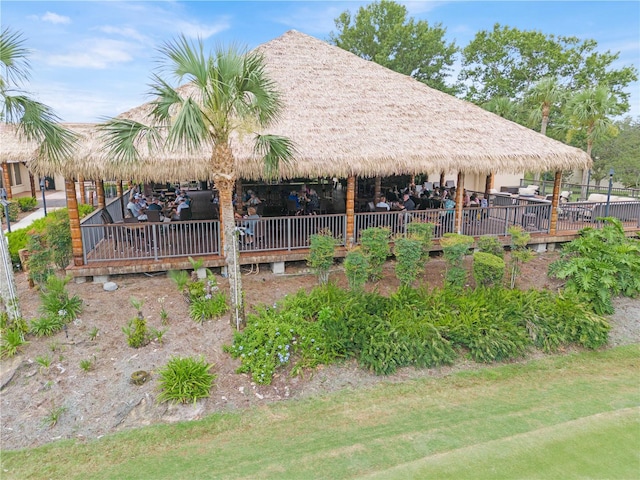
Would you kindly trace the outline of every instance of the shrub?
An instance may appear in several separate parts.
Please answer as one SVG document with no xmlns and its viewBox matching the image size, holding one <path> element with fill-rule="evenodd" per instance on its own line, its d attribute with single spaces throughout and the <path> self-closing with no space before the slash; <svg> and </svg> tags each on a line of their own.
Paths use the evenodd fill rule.
<svg viewBox="0 0 640 480">
<path fill-rule="evenodd" d="M 65 269 L 69 264 L 72 257 L 72 248 L 70 226 L 68 214 L 65 212 L 59 213 L 56 209 L 48 218 L 46 229 L 46 243 L 49 247 L 55 245 L 51 250 L 51 261 L 55 264 L 58 269 Z"/>
<path fill-rule="evenodd" d="M 78 210 L 79 218 L 81 219 L 93 212 L 96 209 L 92 206 L 94 205 L 86 204 L 78 204 Z M 65 214 L 68 220 L 68 210 L 66 208 L 62 209 L 56 210 L 60 215 Z"/>
<path fill-rule="evenodd" d="M 422 248 L 422 257 L 425 262 L 428 260 L 430 251 L 432 246 L 432 241 L 435 228 L 435 225 L 431 223 L 412 222 L 407 225 L 407 237 L 420 241 Z"/>
<path fill-rule="evenodd" d="M 477 245 L 480 252 L 491 254 L 503 259 L 504 257 L 504 247 L 500 241 L 496 237 L 490 236 L 482 236 L 478 238 Z"/>
<path fill-rule="evenodd" d="M 14 230 L 10 233 L 6 233 L 6 236 L 8 244 L 8 249 L 12 264 L 17 270 L 21 265 L 21 261 L 19 255 L 19 251 L 26 248 L 28 238 L 27 229 L 23 228 L 23 229 Z"/>
<path fill-rule="evenodd" d="M 39 337 L 50 336 L 60 331 L 65 324 L 64 318 L 56 314 L 57 315 L 48 315 L 35 319 L 31 320 L 30 332 L 34 335 Z"/>
<path fill-rule="evenodd" d="M 200 297 L 192 298 L 189 308 L 189 315 L 192 320 L 201 323 L 205 320 L 209 320 L 218 318 L 228 311 L 229 307 L 228 307 L 226 295 L 222 292 L 218 292 L 211 294 L 206 294 Z"/>
<path fill-rule="evenodd" d="M 182 292 L 184 291 L 190 280 L 190 274 L 184 270 L 172 270 L 168 272 L 169 278 L 175 283 L 179 291 Z"/>
<path fill-rule="evenodd" d="M 51 263 L 51 250 L 47 245 L 44 235 L 32 230 L 29 234 L 26 247 L 29 252 L 29 256 L 27 261 L 28 275 L 30 280 L 39 285 L 45 283 L 48 277 L 52 276 L 54 273 Z"/>
<path fill-rule="evenodd" d="M 473 258 L 473 276 L 477 286 L 492 287 L 490 286 L 501 285 L 504 277 L 505 265 L 503 259 L 493 254 L 481 252 L 475 252 Z"/>
<path fill-rule="evenodd" d="M 510 267 L 510 288 L 514 289 L 517 276 L 519 275 L 521 268 L 520 269 L 521 264 L 530 261 L 533 255 L 531 251 L 526 247 L 530 239 L 530 234 L 522 229 L 522 227 L 516 225 L 509 227 L 508 232 L 511 236 Z"/>
<path fill-rule="evenodd" d="M 17 201 L 20 211 L 25 212 L 26 212 L 34 210 L 37 205 L 37 201 L 36 198 L 32 197 L 22 197 L 17 199 Z"/>
<path fill-rule="evenodd" d="M 410 286 L 417 277 L 419 272 L 423 269 L 423 261 L 424 255 L 422 242 L 416 239 L 399 237 L 395 239 L 394 252 L 396 259 L 396 265 L 395 269 L 397 277 L 403 286 Z"/>
<path fill-rule="evenodd" d="M 464 287 L 466 280 L 467 274 L 463 267 L 464 256 L 468 254 L 470 249 L 474 242 L 473 237 L 452 233 L 445 233 L 440 242 L 443 249 L 444 258 L 447 263 L 447 268 L 445 280 L 446 285 L 451 288 L 460 289 Z"/>
<path fill-rule="evenodd" d="M 20 327 L 12 327 L 3 331 L 0 335 L 0 358 L 7 358 L 16 355 L 22 346 L 28 343 L 24 337 L 24 333 Z"/>
<path fill-rule="evenodd" d="M 369 278 L 374 281 L 380 279 L 382 275 L 383 266 L 387 258 L 391 252 L 389 241 L 390 237 L 390 229 L 377 227 L 375 228 L 368 228 L 362 231 L 360 241 L 362 251 L 367 259 L 369 266 Z"/>
<path fill-rule="evenodd" d="M 70 297 L 66 287 L 71 278 L 70 276 L 63 277 L 59 277 L 55 275 L 50 275 L 45 283 L 42 287 L 40 294 L 41 302 L 40 310 L 45 316 L 56 317 L 60 317 L 64 323 L 75 320 L 82 310 L 83 300 L 77 295 Z"/>
<path fill-rule="evenodd" d="M 558 278 L 566 279 L 565 294 L 576 296 L 591 307 L 598 314 L 613 314 L 612 297 L 616 295 L 635 296 L 640 292 L 640 240 L 626 237 L 620 221 L 612 218 L 606 218 L 604 226 L 600 229 L 587 228 L 580 231 L 580 236 L 563 247 L 560 258 L 549 266 L 549 274 Z"/>
<path fill-rule="evenodd" d="M 17 221 L 20 209 L 18 203 L 14 201 L 8 201 L 8 206 L 9 222 L 15 222 Z M 5 213 L 5 208 L 0 206 L 0 219 L 6 222 Z"/>
<path fill-rule="evenodd" d="M 186 403 L 190 401 L 196 402 L 199 398 L 205 398 L 210 396 L 210 391 L 216 378 L 215 374 L 209 372 L 214 366 L 205 362 L 204 358 L 180 357 L 172 357 L 169 361 L 166 366 L 159 371 L 160 380 L 159 385 L 161 392 L 158 397 L 158 402 L 177 402 Z"/>
<path fill-rule="evenodd" d="M 137 316 L 129 320 L 127 326 L 121 328 L 126 337 L 128 345 L 134 348 L 139 348 L 148 344 L 150 340 L 145 318 Z"/>
<path fill-rule="evenodd" d="M 336 241 L 329 231 L 324 233 L 311 235 L 310 240 L 310 253 L 308 259 L 309 266 L 314 269 L 318 277 L 320 284 L 326 284 L 328 281 L 330 268 L 333 264 Z"/>
<path fill-rule="evenodd" d="M 361 290 L 368 278 L 369 265 L 367 259 L 360 248 L 356 248 L 349 251 L 346 256 L 343 265 L 344 265 L 345 273 L 350 289 L 356 291 Z"/>
</svg>

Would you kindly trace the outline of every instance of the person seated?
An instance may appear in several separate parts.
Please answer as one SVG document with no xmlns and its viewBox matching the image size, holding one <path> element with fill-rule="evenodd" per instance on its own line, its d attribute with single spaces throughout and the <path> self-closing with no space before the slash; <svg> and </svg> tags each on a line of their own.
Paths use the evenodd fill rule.
<svg viewBox="0 0 640 480">
<path fill-rule="evenodd" d="M 305 207 L 305 214 L 313 214 L 317 210 L 319 210 L 320 206 L 320 200 L 315 189 L 310 189 L 308 197 L 308 201 Z"/>
<path fill-rule="evenodd" d="M 383 208 L 387 210 L 388 211 L 390 210 L 390 206 L 387 202 L 387 200 L 385 196 L 381 196 L 379 202 L 375 205 L 376 209 L 381 209 Z"/>
<path fill-rule="evenodd" d="M 250 191 L 249 195 L 247 199 L 244 203 L 244 205 L 248 207 L 251 206 L 256 206 L 262 202 L 255 192 L 254 192 L 250 190 Z"/>
<path fill-rule="evenodd" d="M 177 202 L 177 206 L 175 208 L 175 216 L 177 217 L 177 221 L 182 219 L 182 211 L 190 208 L 188 203 L 187 203 L 186 199 L 182 198 Z M 172 214 L 172 220 L 174 220 L 174 216 Z"/>
<path fill-rule="evenodd" d="M 144 209 L 140 206 L 139 201 L 139 196 L 134 195 L 127 205 L 127 209 L 131 212 L 132 217 L 136 218 L 141 221 L 143 221 L 147 219 Z"/>
<path fill-rule="evenodd" d="M 403 194 L 403 201 L 404 209 L 408 211 L 412 211 L 416 209 L 416 205 L 414 201 L 408 193 Z"/>
<path fill-rule="evenodd" d="M 479 207 L 480 205 L 480 203 L 476 194 L 475 193 L 471 195 L 469 199 L 469 207 Z"/>
<path fill-rule="evenodd" d="M 147 208 L 147 210 L 153 210 L 162 211 L 163 208 L 158 199 L 159 198 L 153 197 L 151 203 Z"/>
</svg>

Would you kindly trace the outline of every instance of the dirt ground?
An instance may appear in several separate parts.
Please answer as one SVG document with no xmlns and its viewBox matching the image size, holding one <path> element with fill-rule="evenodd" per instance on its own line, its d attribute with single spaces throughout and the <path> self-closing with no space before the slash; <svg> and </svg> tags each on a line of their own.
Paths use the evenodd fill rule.
<svg viewBox="0 0 640 480">
<path fill-rule="evenodd" d="M 233 332 L 228 316 L 199 325 L 188 318 L 188 305 L 173 282 L 165 274 L 112 277 L 119 287 L 115 292 L 106 292 L 101 284 L 71 282 L 68 286 L 69 293 L 78 295 L 85 301 L 82 313 L 65 331 L 48 338 L 31 338 L 20 355 L 2 362 L 0 386 L 1 449 L 8 450 L 35 446 L 70 437 L 79 441 L 100 437 L 119 430 L 157 423 L 197 419 L 216 411 L 244 409 L 270 402 L 303 397 L 346 388 L 356 388 L 381 382 L 394 382 L 422 376 L 441 376 L 456 370 L 480 367 L 463 359 L 452 367 L 419 370 L 406 368 L 389 377 L 380 377 L 358 368 L 355 362 L 319 368 L 296 378 L 280 373 L 269 386 L 256 385 L 247 374 L 234 373 L 240 363 L 222 351 L 222 345 L 231 343 Z M 217 379 L 210 398 L 186 405 L 170 405 L 156 402 L 158 382 L 156 372 L 173 356 L 199 356 L 214 364 Z M 243 284 L 249 311 L 252 305 L 273 303 L 285 295 L 314 286 L 318 282 L 304 262 L 288 264 L 284 275 L 274 276 L 264 264 L 260 273 L 243 275 Z M 612 322 L 611 345 L 640 342 L 640 300 L 619 299 Z M 128 347 L 122 328 L 137 313 L 128 300 L 132 297 L 144 301 L 142 309 L 148 325 L 157 329 L 168 328 L 161 343 L 154 342 L 140 349 Z M 524 267 L 519 286 L 557 289 L 561 282 L 546 277 L 547 265 L 558 256 L 555 252 L 540 254 Z M 29 288 L 24 274 L 17 274 L 17 283 L 22 313 L 25 319 L 36 318 L 40 303 L 38 292 Z M 431 258 L 423 279 L 431 286 L 442 285 L 444 264 L 441 258 Z M 398 287 L 391 262 L 387 262 L 385 276 L 374 288 L 385 295 Z M 139 369 L 151 372 L 151 379 L 141 386 L 132 385 L 130 375 Z M 336 265 L 330 279 L 346 287 L 346 281 L 340 266 Z M 47 418 L 59 407 L 63 411 L 54 426 L 47 425 Z M 159 313 L 163 305 L 169 314 L 168 327 L 163 327 Z M 82 371 L 81 360 L 92 360 L 94 367 L 88 372 Z M 51 365 L 44 369 L 35 359 L 51 357 Z M 218 275 L 219 287 L 227 289 L 227 280 Z M 94 327 L 99 331 L 94 340 L 89 337 Z"/>
</svg>

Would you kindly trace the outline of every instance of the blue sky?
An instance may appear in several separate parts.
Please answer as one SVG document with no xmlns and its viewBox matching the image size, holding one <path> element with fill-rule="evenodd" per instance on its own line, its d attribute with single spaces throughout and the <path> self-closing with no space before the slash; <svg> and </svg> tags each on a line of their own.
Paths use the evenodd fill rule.
<svg viewBox="0 0 640 480">
<path fill-rule="evenodd" d="M 1 0 L 0 9 L 2 28 L 9 27 L 22 32 L 31 51 L 32 78 L 26 89 L 35 97 L 52 107 L 65 122 L 94 122 L 120 113 L 149 100 L 148 83 L 157 58 L 157 47 L 182 33 L 190 37 L 202 37 L 209 46 L 234 42 L 251 48 L 275 38 L 292 29 L 326 40 L 335 27 L 333 20 L 345 9 L 355 13 L 359 7 L 371 2 L 339 1 L 283 1 L 188 2 L 73 1 L 54 2 Z M 447 30 L 446 39 L 462 47 L 467 45 L 478 31 L 489 30 L 497 23 L 525 30 L 538 30 L 546 34 L 573 36 L 596 39 L 600 51 L 621 52 L 617 66 L 634 65 L 640 69 L 640 1 L 497 1 L 442 1 L 402 2 L 414 18 L 442 24 Z M 631 86 L 631 115 L 640 117 L 640 83 L 636 82 Z"/>
</svg>

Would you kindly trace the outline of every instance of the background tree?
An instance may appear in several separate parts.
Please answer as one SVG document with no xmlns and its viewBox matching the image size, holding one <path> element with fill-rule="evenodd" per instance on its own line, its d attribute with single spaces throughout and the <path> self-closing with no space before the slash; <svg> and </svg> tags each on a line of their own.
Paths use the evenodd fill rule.
<svg viewBox="0 0 640 480">
<path fill-rule="evenodd" d="M 406 7 L 390 0 L 382 0 L 360 8 L 354 16 L 348 11 L 344 11 L 334 20 L 338 33 L 331 32 L 329 42 L 368 60 L 375 62 L 397 72 L 411 76 L 433 88 L 454 94 L 458 87 L 446 85 L 457 50 L 455 43 L 447 43 L 444 38 L 446 31 L 440 23 L 430 26 L 427 21 L 409 18 Z"/>
<path fill-rule="evenodd" d="M 637 80 L 637 69 L 633 66 L 613 68 L 619 57 L 619 53 L 598 53 L 596 40 L 581 40 L 575 37 L 569 37 L 549 35 L 536 31 L 523 31 L 512 27 L 495 24 L 492 31 L 480 31 L 462 51 L 462 67 L 459 79 L 467 85 L 465 93 L 468 100 L 481 104 L 496 96 L 505 96 L 513 99 L 522 98 L 525 92 L 544 77 L 552 77 L 557 79 L 559 84 L 572 91 L 588 88 L 594 85 L 607 84 L 616 97 L 622 114 L 629 109 L 628 94 L 625 90 L 631 82 Z"/>
<path fill-rule="evenodd" d="M 238 257 L 237 239 L 232 199 L 236 177 L 234 155 L 230 140 L 234 132 L 246 133 L 255 128 L 263 130 L 277 119 L 282 107 L 280 95 L 274 83 L 265 72 L 265 63 L 261 54 L 254 52 L 244 53 L 235 48 L 219 49 L 214 54 L 205 54 L 202 40 L 195 46 L 182 36 L 177 40 L 165 44 L 160 50 L 164 60 L 159 73 L 168 73 L 181 82 L 186 79 L 196 88 L 193 96 L 184 96 L 158 74 L 153 75 L 152 92 L 158 97 L 152 102 L 151 125 L 124 119 L 113 119 L 102 125 L 110 155 L 118 161 L 133 162 L 140 157 L 135 145 L 144 138 L 154 138 L 158 148 L 185 148 L 191 151 L 210 151 L 211 175 L 220 194 L 221 219 L 224 227 L 223 249 L 228 269 L 232 310 L 231 322 L 238 328 L 245 325 L 244 305 Z M 294 147 L 287 138 L 255 133 L 255 151 L 264 158 L 265 178 L 277 178 L 279 163 L 291 161 Z"/>
<path fill-rule="evenodd" d="M 501 96 L 497 96 L 482 104 L 482 108 L 506 119 L 516 122 L 520 121 L 521 109 L 521 104 L 507 97 Z"/>
<path fill-rule="evenodd" d="M 615 97 L 605 85 L 581 91 L 572 96 L 567 105 L 570 128 L 567 139 L 570 142 L 573 135 L 577 132 L 582 132 L 586 139 L 586 152 L 591 157 L 594 141 L 607 136 L 614 136 L 618 133 L 609 117 L 619 113 L 619 105 Z M 582 198 L 586 198 L 586 185 L 588 181 L 588 169 L 583 169 L 581 182 L 583 186 L 581 194 Z"/>
<path fill-rule="evenodd" d="M 593 171 L 599 166 L 603 173 L 602 178 L 607 176 L 610 168 L 614 168 L 615 173 L 614 178 L 627 187 L 640 188 L 640 118 L 627 117 L 614 123 L 614 125 L 618 131 L 618 136 L 608 137 L 595 144 L 593 150 L 594 155 L 598 160 L 594 160 L 594 167 L 592 171 L 592 179 L 594 176 Z"/>
</svg>

